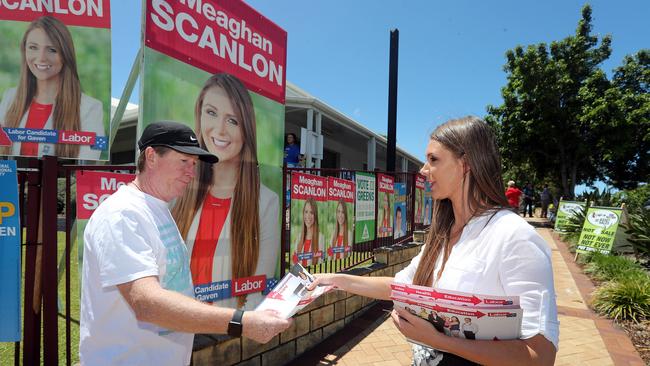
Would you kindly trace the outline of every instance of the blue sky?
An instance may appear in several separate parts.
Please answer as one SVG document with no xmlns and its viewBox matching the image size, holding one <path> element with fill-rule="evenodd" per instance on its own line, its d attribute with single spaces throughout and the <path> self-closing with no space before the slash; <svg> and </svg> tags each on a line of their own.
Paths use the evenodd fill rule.
<svg viewBox="0 0 650 366">
<path fill-rule="evenodd" d="M 417 157 L 422 157 L 426 146 L 428 133 L 445 120 L 470 114 L 484 116 L 487 104 L 501 104 L 500 88 L 505 85 L 506 75 L 502 70 L 506 51 L 517 46 L 558 40 L 574 33 L 584 2 L 567 0 L 531 1 L 406 1 L 362 0 L 356 1 L 252 0 L 247 3 L 288 32 L 287 79 L 313 95 L 376 132 L 385 134 L 387 121 L 389 33 L 392 28 L 399 28 L 399 60 L 397 144 Z M 650 13 L 650 0 L 603 1 L 590 1 L 593 12 L 593 33 L 599 35 L 612 34 L 613 54 L 602 66 L 607 73 L 620 64 L 623 57 L 644 48 L 650 48 L 650 29 L 647 24 Z M 118 98 L 121 94 L 140 43 L 141 1 L 112 0 L 113 58 L 112 95 Z M 138 103 L 137 90 L 129 100 Z"/>
</svg>

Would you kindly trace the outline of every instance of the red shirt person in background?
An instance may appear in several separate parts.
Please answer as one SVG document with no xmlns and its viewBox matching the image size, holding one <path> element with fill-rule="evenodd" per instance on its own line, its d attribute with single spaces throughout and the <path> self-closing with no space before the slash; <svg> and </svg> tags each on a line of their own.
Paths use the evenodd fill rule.
<svg viewBox="0 0 650 366">
<path fill-rule="evenodd" d="M 505 194 L 509 203 L 512 208 L 518 209 L 519 207 L 520 198 L 522 194 L 522 191 L 515 186 L 515 182 L 511 180 L 507 183 L 508 187 L 507 190 L 506 188 Z"/>
</svg>

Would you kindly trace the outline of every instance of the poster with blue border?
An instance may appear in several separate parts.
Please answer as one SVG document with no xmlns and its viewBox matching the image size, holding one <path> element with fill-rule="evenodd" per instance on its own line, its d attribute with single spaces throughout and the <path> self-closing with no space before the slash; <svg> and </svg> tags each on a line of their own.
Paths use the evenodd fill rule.
<svg viewBox="0 0 650 366">
<path fill-rule="evenodd" d="M 394 204 L 394 226 L 393 235 L 395 239 L 401 238 L 406 235 L 406 220 L 407 216 L 406 209 L 406 183 L 394 183 L 394 195 L 395 199 Z"/>
<path fill-rule="evenodd" d="M 16 161 L 4 161 L 0 162 L 0 187 L 4 187 L 0 192 L 0 320 L 0 342 L 15 342 L 20 341 L 21 335 L 20 306 L 21 269 L 20 256 L 20 231 L 17 176 L 16 171 Z"/>
</svg>

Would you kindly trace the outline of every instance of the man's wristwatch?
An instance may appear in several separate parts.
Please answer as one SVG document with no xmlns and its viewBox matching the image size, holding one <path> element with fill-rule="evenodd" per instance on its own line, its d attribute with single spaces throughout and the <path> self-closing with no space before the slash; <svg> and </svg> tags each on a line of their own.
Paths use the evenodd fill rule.
<svg viewBox="0 0 650 366">
<path fill-rule="evenodd" d="M 242 328 L 243 330 L 242 321 L 244 311 L 238 309 L 234 312 L 233 316 L 228 325 L 227 332 L 228 335 L 235 337 L 240 337 L 242 334 Z"/>
</svg>

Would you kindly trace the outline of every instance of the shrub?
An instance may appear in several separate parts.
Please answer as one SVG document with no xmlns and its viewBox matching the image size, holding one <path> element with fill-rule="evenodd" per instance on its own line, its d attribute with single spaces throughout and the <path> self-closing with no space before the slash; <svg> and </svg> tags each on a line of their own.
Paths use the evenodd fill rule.
<svg viewBox="0 0 650 366">
<path fill-rule="evenodd" d="M 628 214 L 628 223 L 621 226 L 625 229 L 625 233 L 629 235 L 628 240 L 636 252 L 636 253 L 641 254 L 646 256 L 650 255 L 650 210 L 641 209 L 635 214 Z"/>
<path fill-rule="evenodd" d="M 592 304 L 595 310 L 602 315 L 618 320 L 630 320 L 638 322 L 647 318 L 650 316 L 650 279 L 647 274 L 637 272 L 637 275 L 627 278 L 620 278 L 619 280 L 609 282 L 598 288 L 595 292 Z"/>
<path fill-rule="evenodd" d="M 606 255 L 598 253 L 595 253 L 589 257 L 589 261 L 584 268 L 584 272 L 598 281 L 614 281 L 624 279 L 630 276 L 634 271 L 641 271 L 641 273 L 645 274 L 641 266 L 633 260 L 626 257 L 611 255 Z"/>
</svg>

